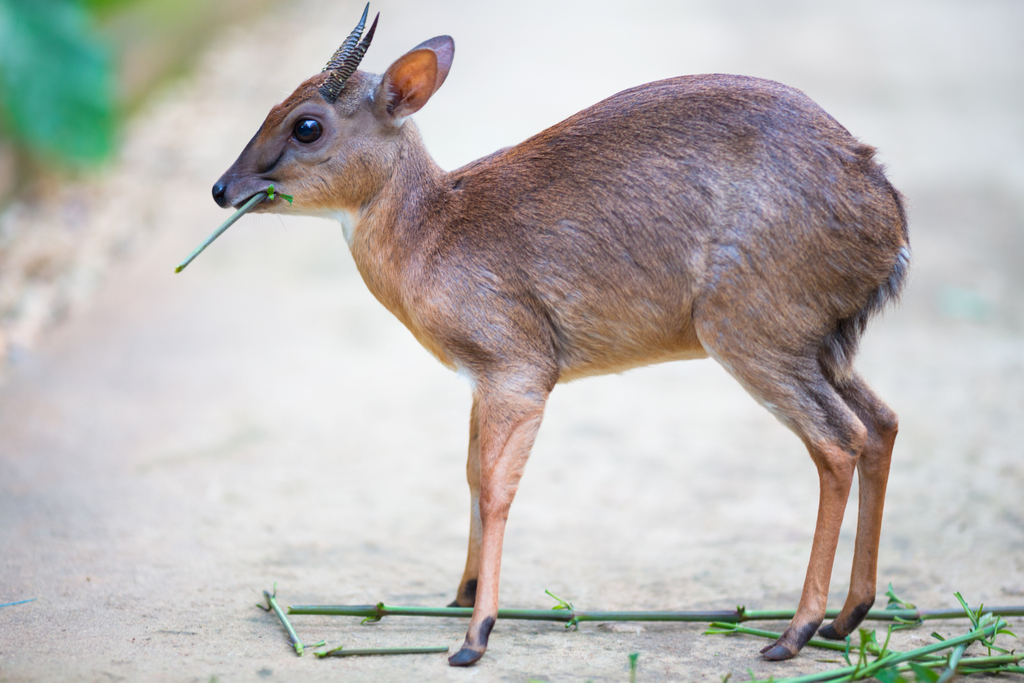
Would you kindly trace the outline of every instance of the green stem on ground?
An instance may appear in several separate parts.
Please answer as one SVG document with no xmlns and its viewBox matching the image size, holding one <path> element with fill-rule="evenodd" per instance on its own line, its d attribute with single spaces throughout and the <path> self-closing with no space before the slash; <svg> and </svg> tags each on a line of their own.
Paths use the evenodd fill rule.
<svg viewBox="0 0 1024 683">
<path fill-rule="evenodd" d="M 884 666 L 889 666 L 910 661 L 929 654 L 960 645 L 965 645 L 974 641 L 992 637 L 1006 622 L 997 617 L 991 624 L 981 627 L 963 635 L 903 653 L 893 653 L 862 669 L 862 678 Z"/>
<path fill-rule="evenodd" d="M 788 620 L 793 618 L 795 611 L 761 611 L 747 610 L 742 607 L 734 611 L 590 611 L 558 609 L 544 610 L 500 609 L 498 619 L 551 621 L 564 623 L 590 621 L 608 622 L 617 621 L 666 622 L 711 622 L 734 623 L 764 620 Z M 386 616 L 405 616 L 470 618 L 473 610 L 468 607 L 443 607 L 387 606 L 383 602 L 376 605 L 295 605 L 287 607 L 290 615 L 321 615 L 361 617 L 370 621 L 378 621 Z M 865 619 L 881 621 L 907 621 L 966 618 L 964 610 L 915 610 L 900 609 L 896 610 L 871 610 Z M 1024 616 L 1024 606 L 986 608 L 984 612 L 999 616 Z M 827 618 L 837 617 L 840 610 L 830 610 L 825 613 Z"/>
<path fill-rule="evenodd" d="M 340 646 L 334 649 L 323 652 L 314 652 L 316 656 L 321 658 L 327 657 L 363 656 L 386 655 L 422 654 L 433 653 L 442 653 L 450 651 L 447 646 L 427 647 L 374 648 L 348 649 L 343 649 L 344 646 Z"/>
<path fill-rule="evenodd" d="M 639 652 L 635 652 L 628 655 L 630 670 L 630 683 L 636 683 L 636 676 L 638 665 L 638 661 L 640 654 Z"/>
<path fill-rule="evenodd" d="M 862 662 L 843 668 L 792 678 L 775 680 L 774 683 L 838 683 L 863 679 L 871 677 L 880 670 L 893 668 L 899 671 L 904 671 L 910 668 L 910 662 L 931 668 L 948 666 L 955 672 L 966 673 L 968 668 L 989 673 L 994 672 L 1001 661 L 1016 663 L 1024 659 L 1024 655 L 1014 656 L 1007 660 L 992 657 L 962 658 L 955 657 L 934 659 L 927 656 L 945 649 L 956 648 L 962 656 L 961 647 L 975 641 L 991 638 L 1007 623 L 1001 619 L 995 618 L 990 623 L 973 630 L 966 634 L 907 652 L 889 652 L 875 661 L 866 665 Z M 1004 671 L 1017 667 L 1005 667 L 997 670 Z"/>
<path fill-rule="evenodd" d="M 298 656 L 302 656 L 304 652 L 304 646 L 285 614 L 276 601 L 276 584 L 275 587 L 274 595 L 264 589 L 263 594 L 267 600 L 268 606 L 265 611 L 273 610 L 280 620 L 287 632 L 292 645 Z M 322 641 L 312 647 L 316 647 L 323 644 Z"/>
<path fill-rule="evenodd" d="M 978 640 L 991 649 L 999 650 L 992 641 L 997 634 L 1006 633 L 1004 616 L 1024 616 L 1024 607 L 1016 606 L 989 608 L 982 617 L 980 608 L 972 611 L 961 598 L 963 608 L 947 610 L 920 610 L 910 606 L 869 611 L 865 619 L 897 623 L 889 626 L 889 632 L 904 625 L 918 624 L 926 620 L 970 618 L 972 629 L 969 633 L 906 652 L 890 650 L 888 636 L 883 644 L 877 643 L 872 632 L 862 630 L 859 660 L 855 665 L 777 682 L 782 683 L 838 683 L 869 678 L 881 671 L 900 672 L 916 667 L 946 670 L 936 675 L 937 683 L 947 683 L 956 673 L 999 672 L 1024 672 L 1024 667 L 1016 666 L 1024 659 L 1024 655 L 1009 654 L 983 657 L 962 657 L 967 645 Z M 777 610 L 754 611 L 740 607 L 732 611 L 581 611 L 560 598 L 555 598 L 559 604 L 548 610 L 501 609 L 498 613 L 498 619 L 523 620 L 541 620 L 574 624 L 585 621 L 711 622 L 707 634 L 739 633 L 777 639 L 781 634 L 738 625 L 744 621 L 793 619 L 794 612 Z M 392 606 L 379 603 L 375 605 L 295 605 L 287 607 L 289 615 L 327 615 L 362 617 L 365 623 L 379 621 L 386 616 L 405 616 L 470 618 L 474 610 L 468 607 L 438 607 Z M 318 657 L 382 654 L 403 654 L 447 651 L 447 648 L 403 648 L 352 650 L 338 649 L 316 653 Z M 812 640 L 807 645 L 843 652 L 849 661 L 850 646 L 848 638 L 846 643 Z M 840 610 L 828 610 L 825 617 L 835 618 Z M 945 655 L 934 654 L 951 648 L 952 653 Z M 867 654 L 877 658 L 868 663 Z M 282 615 L 283 624 L 293 633 Z"/>
<path fill-rule="evenodd" d="M 758 636 L 776 640 L 783 635 L 780 633 L 751 628 L 734 623 L 718 622 L 712 622 L 704 635 L 725 634 L 742 634 Z M 847 646 L 845 642 L 839 641 L 831 641 L 812 639 L 805 645 L 842 652 L 847 652 Z"/>
<path fill-rule="evenodd" d="M 941 675 L 936 683 L 948 683 L 954 677 L 957 672 L 958 665 L 962 657 L 967 646 L 966 644 L 961 644 L 954 649 L 949 658 L 947 669 Z"/>
</svg>

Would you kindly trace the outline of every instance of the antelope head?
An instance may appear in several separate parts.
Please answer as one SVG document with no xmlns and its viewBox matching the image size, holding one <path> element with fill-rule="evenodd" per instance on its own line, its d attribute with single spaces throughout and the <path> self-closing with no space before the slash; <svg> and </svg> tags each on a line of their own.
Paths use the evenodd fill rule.
<svg viewBox="0 0 1024 683">
<path fill-rule="evenodd" d="M 395 61 L 382 76 L 356 70 L 374 35 L 379 14 L 363 37 L 369 4 L 357 25 L 320 73 L 303 82 L 288 98 L 274 107 L 236 161 L 213 186 L 213 198 L 222 207 L 238 207 L 273 184 L 275 195 L 256 205 L 254 211 L 299 214 L 339 218 L 348 229 L 357 214 L 373 200 L 392 177 L 409 144 L 423 145 L 415 129 L 405 118 L 420 109 L 445 80 L 454 54 L 454 43 L 448 35 L 426 41 Z M 280 195 L 291 195 L 291 203 Z"/>
</svg>

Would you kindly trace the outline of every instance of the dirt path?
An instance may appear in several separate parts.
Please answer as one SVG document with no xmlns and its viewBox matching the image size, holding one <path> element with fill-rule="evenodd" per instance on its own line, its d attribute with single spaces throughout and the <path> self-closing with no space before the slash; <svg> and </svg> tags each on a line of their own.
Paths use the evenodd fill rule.
<svg viewBox="0 0 1024 683">
<path fill-rule="evenodd" d="M 203 72 L 136 121 L 121 166 L 96 191 L 96 207 L 117 202 L 121 215 L 85 207 L 84 221 L 121 220 L 139 224 L 140 244 L 111 271 L 94 297 L 33 351 L 21 352 L 0 393 L 0 603 L 36 597 L 32 603 L 0 608 L 0 680 L 493 680 L 626 681 L 628 652 L 641 652 L 638 680 L 718 680 L 727 673 L 785 676 L 836 666 L 809 652 L 780 665 L 763 662 L 752 638 L 702 637 L 700 626 L 583 626 L 575 633 L 550 624 L 498 623 L 486 658 L 472 670 L 450 670 L 441 656 L 323 661 L 291 656 L 278 623 L 252 606 L 275 580 L 283 603 L 447 604 L 461 572 L 469 509 L 463 469 L 469 390 L 436 362 L 366 293 L 335 224 L 311 220 L 246 219 L 178 277 L 172 267 L 224 217 L 209 199 L 209 187 L 249 138 L 271 104 L 321 65 L 359 14 L 354 2 L 306 2 L 280 7 L 246 35 L 231 33 L 208 55 Z M 625 86 L 681 73 L 724 71 L 771 77 L 800 87 L 880 152 L 911 203 L 915 272 L 903 306 L 870 329 L 858 367 L 902 416 L 882 538 L 879 580 L 922 606 L 953 606 L 953 590 L 990 605 L 1024 603 L 1024 135 L 1024 51 L 1018 38 L 1024 12 L 1016 2 L 865 4 L 853 10 L 800 1 L 770 12 L 759 2 L 602 5 L 578 13 L 558 3 L 516 3 L 503 11 L 464 1 L 435 7 L 380 4 L 381 25 L 365 66 L 373 71 L 427 37 L 450 32 L 458 44 L 455 66 L 441 93 L 417 118 L 429 146 L 447 169 L 511 143 Z M 546 588 L 586 609 L 791 608 L 798 598 L 814 523 L 817 481 L 802 445 L 710 361 L 668 365 L 561 387 L 555 392 L 509 523 L 502 576 L 503 605 L 547 608 Z M 351 646 L 459 645 L 463 622 L 393 618 L 367 627 L 354 619 L 295 618 L 304 638 Z M 846 593 L 855 519 L 850 508 L 833 577 L 834 603 Z M 897 634 L 900 647 L 929 641 L 927 628 Z M 940 633 L 960 632 L 962 624 L 934 625 Z"/>
</svg>

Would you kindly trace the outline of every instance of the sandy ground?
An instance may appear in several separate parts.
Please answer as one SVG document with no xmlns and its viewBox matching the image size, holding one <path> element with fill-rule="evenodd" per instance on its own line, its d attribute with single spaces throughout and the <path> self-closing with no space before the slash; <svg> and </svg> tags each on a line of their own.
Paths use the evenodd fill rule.
<svg viewBox="0 0 1024 683">
<path fill-rule="evenodd" d="M 356 2 L 285 3 L 248 29 L 226 31 L 195 78 L 172 89 L 135 122 L 119 165 L 93 184 L 74 218 L 87 224 L 117 221 L 131 243 L 92 296 L 33 348 L 15 349 L 0 397 L 0 603 L 35 598 L 31 603 L 0 608 L 0 680 L 167 681 L 329 680 L 624 681 L 629 652 L 640 652 L 638 681 L 788 676 L 837 666 L 835 659 L 811 650 L 784 664 L 761 661 L 756 638 L 704 636 L 700 625 L 584 626 L 498 622 L 485 660 L 470 670 L 449 669 L 442 655 L 321 661 L 291 654 L 279 623 L 253 606 L 276 580 L 282 603 L 446 604 L 462 572 L 468 511 L 464 466 L 469 389 L 439 365 L 370 297 L 355 271 L 338 226 L 325 221 L 246 218 L 180 276 L 172 267 L 225 217 L 209 198 L 209 187 L 243 147 L 271 105 L 321 66 L 359 14 Z M 957 589 L 973 603 L 1024 604 L 1024 61 L 1024 6 L 1013 2 L 748 3 L 516 3 L 499 10 L 479 3 L 380 3 L 381 25 L 364 67 L 380 72 L 397 55 L 433 34 L 453 34 L 459 49 L 448 82 L 416 120 L 438 161 L 448 169 L 524 137 L 629 85 L 681 73 L 734 72 L 769 77 L 800 87 L 880 153 L 911 206 L 914 271 L 903 305 L 872 325 L 858 366 L 901 416 L 880 553 L 879 581 L 924 607 L 952 607 Z M 660 366 L 556 389 L 508 525 L 502 579 L 503 606 L 546 608 L 546 588 L 586 609 L 793 608 L 798 598 L 814 523 L 818 481 L 800 442 L 757 405 L 711 360 Z M 295 617 L 301 636 L 351 646 L 460 645 L 464 622 L 397 618 L 364 627 L 357 619 Z M 854 528 L 850 507 L 833 576 L 833 605 L 846 594 Z M 899 648 L 924 644 L 930 632 L 959 633 L 963 623 L 946 622 L 896 635 Z"/>
</svg>

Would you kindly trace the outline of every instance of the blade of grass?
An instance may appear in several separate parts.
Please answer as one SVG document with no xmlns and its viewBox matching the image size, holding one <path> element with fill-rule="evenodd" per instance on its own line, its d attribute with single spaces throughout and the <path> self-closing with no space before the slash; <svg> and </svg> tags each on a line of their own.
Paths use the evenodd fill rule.
<svg viewBox="0 0 1024 683">
<path fill-rule="evenodd" d="M 736 622 L 739 618 L 736 612 L 728 611 L 693 612 L 655 611 L 595 611 L 587 612 L 549 609 L 545 610 L 501 609 L 498 613 L 498 619 L 551 621 L 566 623 L 577 621 L 657 621 L 707 622 L 715 621 Z M 288 615 L 321 615 L 361 617 L 371 621 L 376 621 L 386 616 L 409 616 L 451 618 L 470 618 L 474 609 L 467 607 L 444 607 L 388 606 L 382 603 L 375 605 L 292 605 L 288 607 Z M 786 618 L 778 615 L 777 620 Z"/>
<path fill-rule="evenodd" d="M 720 622 L 713 622 L 705 633 L 705 635 L 723 634 L 742 634 L 751 635 L 768 638 L 774 640 L 778 640 L 783 634 L 764 630 L 751 628 L 743 625 Z M 810 646 L 842 652 L 847 651 L 847 646 L 845 642 L 837 641 L 828 641 L 815 639 L 811 639 L 806 645 Z"/>
<path fill-rule="evenodd" d="M 946 649 L 952 648 L 978 640 L 982 640 L 994 634 L 1003 622 L 998 618 L 994 623 L 975 629 L 964 635 L 928 645 L 918 649 L 900 653 L 892 653 L 863 668 L 860 672 L 859 678 L 867 677 L 879 669 L 914 660 L 926 655 Z"/>
<path fill-rule="evenodd" d="M 232 225 L 243 215 L 268 197 L 267 191 L 262 191 L 255 194 L 218 228 L 198 247 L 181 263 L 175 269 L 175 273 L 179 273 L 186 267 L 203 251 L 216 239 Z"/>
<path fill-rule="evenodd" d="M 966 667 L 982 668 L 996 666 L 1000 666 L 1006 664 L 1016 664 L 1024 660 L 1024 653 L 1020 654 L 1002 655 L 987 656 L 967 657 L 961 658 L 960 662 L 961 666 Z"/>
<path fill-rule="evenodd" d="M 302 656 L 304 652 L 304 646 L 297 634 L 284 613 L 276 601 L 276 583 L 273 594 L 265 590 L 263 592 L 268 604 L 268 608 L 263 608 L 262 605 L 256 605 L 267 612 L 273 610 L 286 630 L 292 645 L 298 656 Z M 313 647 L 321 645 L 319 643 Z"/>
<path fill-rule="evenodd" d="M 888 585 L 888 589 L 885 595 L 888 599 L 886 610 L 887 609 L 893 610 L 898 609 L 907 609 L 912 610 L 916 608 L 916 605 L 903 600 L 896 595 L 891 581 Z"/>
<path fill-rule="evenodd" d="M 391 655 L 422 654 L 433 653 L 445 653 L 449 651 L 449 647 L 445 646 L 429 647 L 382 648 L 377 648 L 343 649 L 344 645 L 324 652 L 317 652 L 313 653 L 319 658 L 330 657 L 362 656 Z"/>
<path fill-rule="evenodd" d="M 545 593 L 558 602 L 551 609 L 556 611 L 563 610 L 572 614 L 572 618 L 568 620 L 564 627 L 567 629 L 578 630 L 579 619 L 575 618 L 575 612 L 573 604 L 562 599 L 545 589 Z"/>
<path fill-rule="evenodd" d="M 267 196 L 268 201 L 273 201 L 277 195 L 278 196 L 292 204 L 294 197 L 291 195 L 276 192 L 273 184 L 271 184 L 266 190 L 268 197 Z"/>
<path fill-rule="evenodd" d="M 950 654 L 948 667 L 946 671 L 938 678 L 937 683 L 948 683 L 957 672 L 958 665 L 966 648 L 966 644 L 961 644 L 955 648 L 953 652 Z"/>
<path fill-rule="evenodd" d="M 706 623 L 710 622 L 737 623 L 749 621 L 781 621 L 791 619 L 796 612 L 789 610 L 758 611 L 750 610 L 722 611 L 589 611 L 557 609 L 537 610 L 503 609 L 498 612 L 498 619 L 513 619 L 563 622 L 582 621 L 694 622 Z M 290 615 L 321 615 L 361 617 L 375 621 L 387 616 L 409 616 L 451 618 L 470 618 L 473 608 L 458 607 L 388 606 L 380 602 L 376 605 L 294 605 L 287 607 Z M 894 621 L 904 618 L 931 620 L 965 618 L 965 613 L 960 609 L 945 610 L 871 610 L 866 617 L 867 620 Z M 987 608 L 985 612 L 998 616 L 1024 616 L 1024 606 Z M 840 610 L 827 610 L 826 618 L 837 617 Z"/>
<path fill-rule="evenodd" d="M 906 671 L 910 662 L 938 667 L 946 666 L 946 659 L 920 661 L 922 658 L 937 652 L 987 638 L 993 635 L 1005 622 L 997 618 L 992 622 L 975 629 L 964 635 L 905 652 L 891 652 L 868 665 L 861 661 L 854 665 L 838 669 L 785 679 L 777 679 L 773 683 L 821 683 L 827 681 L 834 683 L 870 678 L 883 669 L 895 668 Z M 972 657 L 966 660 L 961 659 L 959 663 L 970 665 Z M 995 670 L 988 667 L 985 671 L 990 673 Z"/>
</svg>

